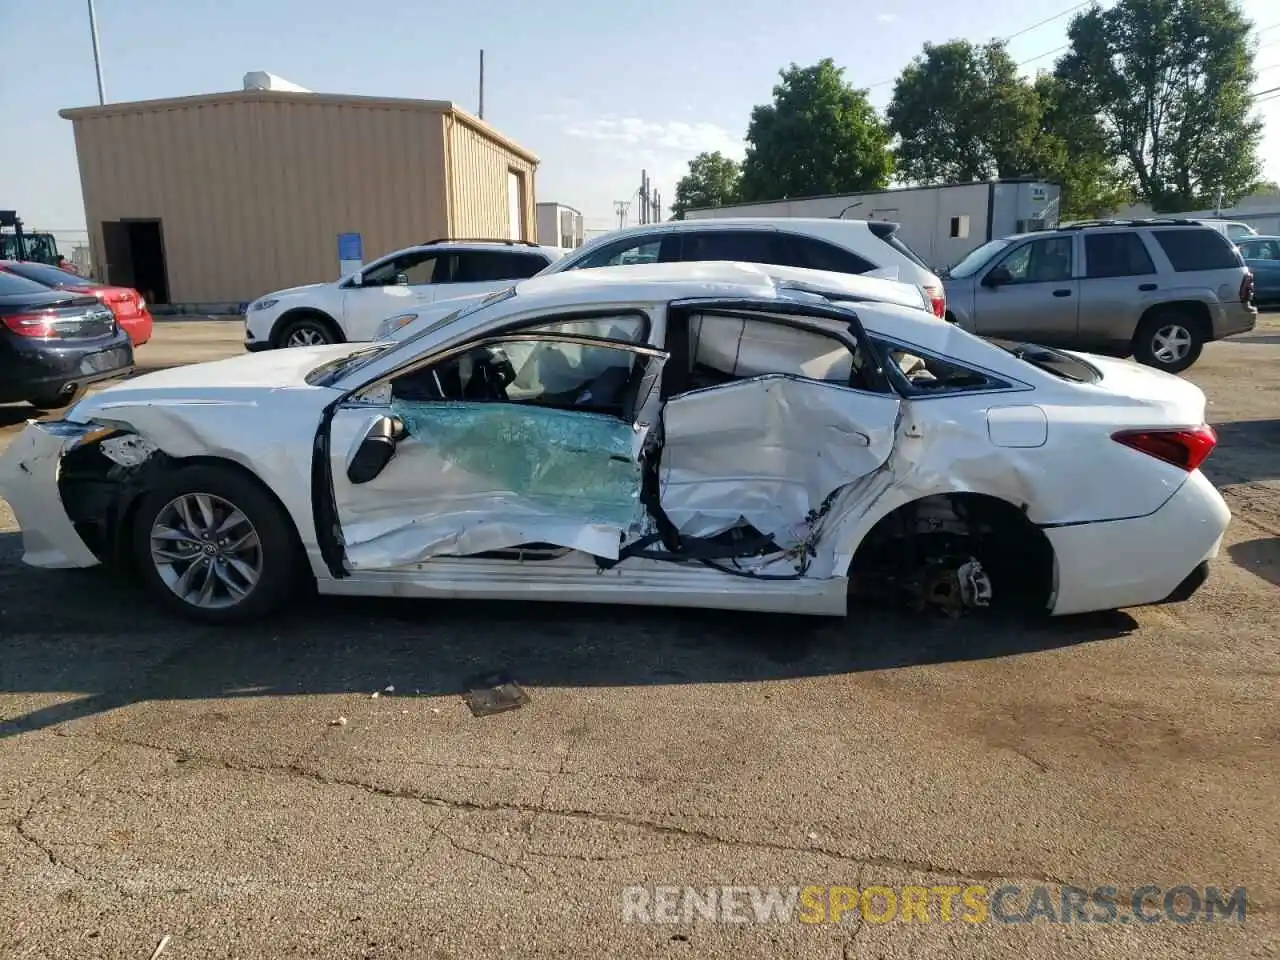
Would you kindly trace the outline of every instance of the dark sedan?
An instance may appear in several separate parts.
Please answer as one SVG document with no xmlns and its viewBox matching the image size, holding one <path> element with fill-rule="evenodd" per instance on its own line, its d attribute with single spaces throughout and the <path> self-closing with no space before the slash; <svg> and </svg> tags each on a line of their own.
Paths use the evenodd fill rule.
<svg viewBox="0 0 1280 960">
<path fill-rule="evenodd" d="M 59 409 L 77 401 L 89 384 L 129 372 L 134 362 L 130 337 L 120 326 L 109 308 L 93 296 L 75 292 L 55 291 L 26 279 L 0 271 L 0 402 L 26 401 L 40 409 Z"/>
</svg>

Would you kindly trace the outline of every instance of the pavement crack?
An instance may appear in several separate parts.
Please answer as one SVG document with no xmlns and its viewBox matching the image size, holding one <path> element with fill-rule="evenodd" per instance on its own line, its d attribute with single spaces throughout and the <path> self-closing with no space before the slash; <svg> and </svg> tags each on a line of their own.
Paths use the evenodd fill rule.
<svg viewBox="0 0 1280 960">
<path fill-rule="evenodd" d="M 41 853 L 53 868 L 71 873 L 85 883 L 104 883 L 127 895 L 123 888 L 103 878 L 95 876 L 61 855 L 49 844 L 31 830 L 30 822 L 38 809 L 53 796 L 71 787 L 99 763 L 116 750 L 115 745 L 108 745 L 68 778 L 40 794 L 13 823 L 15 831 L 23 841 Z"/>
<path fill-rule="evenodd" d="M 220 758 L 203 756 L 186 749 L 165 747 L 145 742 L 55 731 L 56 735 L 74 739 L 89 739 L 118 746 L 129 746 L 211 764 L 235 772 L 291 776 L 321 785 L 344 787 L 383 797 L 447 807 L 452 812 L 492 813 L 499 812 L 554 816 L 580 822 L 626 827 L 657 837 L 670 837 L 701 843 L 742 849 L 807 855 L 864 867 L 922 873 L 972 882 L 1014 881 L 1070 887 L 1067 880 L 1021 867 L 1004 870 L 962 868 L 949 864 L 895 857 L 851 854 L 818 846 L 801 845 L 778 841 L 726 837 L 698 828 L 659 823 L 637 816 L 568 808 L 548 809 L 541 805 L 547 794 L 546 788 L 537 803 L 499 801 L 463 800 L 400 788 L 381 787 L 364 781 L 327 775 L 292 763 L 281 765 L 238 763 Z M 461 845 L 443 829 L 438 834 L 457 848 L 527 874 L 519 862 L 505 861 Z"/>
</svg>

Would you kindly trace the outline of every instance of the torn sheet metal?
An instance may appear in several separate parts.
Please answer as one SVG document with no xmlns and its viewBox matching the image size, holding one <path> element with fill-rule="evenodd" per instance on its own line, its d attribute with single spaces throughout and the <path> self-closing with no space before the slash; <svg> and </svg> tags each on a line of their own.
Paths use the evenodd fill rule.
<svg viewBox="0 0 1280 960">
<path fill-rule="evenodd" d="M 640 470 L 632 451 L 638 446 L 632 425 L 607 415 L 510 404 L 396 401 L 391 411 L 405 423 L 407 434 L 389 465 L 373 481 L 355 486 L 338 484 L 338 506 L 349 565 L 355 570 L 386 569 L 413 564 L 435 556 L 465 556 L 537 542 L 553 544 L 616 560 L 623 535 L 645 519 L 639 500 Z"/>
<path fill-rule="evenodd" d="M 661 501 L 664 511 L 683 535 L 710 536 L 744 520 L 785 546 L 804 538 L 806 519 L 831 493 L 871 473 L 884 464 L 893 449 L 899 402 L 895 396 L 866 393 L 833 385 L 771 375 L 690 393 L 669 401 L 664 411 L 665 442 L 661 463 Z"/>
</svg>

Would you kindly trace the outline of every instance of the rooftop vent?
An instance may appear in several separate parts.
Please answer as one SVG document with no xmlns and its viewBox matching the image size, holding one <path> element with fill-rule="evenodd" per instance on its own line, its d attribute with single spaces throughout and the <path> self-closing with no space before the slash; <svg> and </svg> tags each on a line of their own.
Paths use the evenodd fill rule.
<svg viewBox="0 0 1280 960">
<path fill-rule="evenodd" d="M 308 89 L 265 71 L 255 71 L 244 74 L 243 85 L 245 90 L 260 90 L 305 93 L 312 93 Z"/>
</svg>

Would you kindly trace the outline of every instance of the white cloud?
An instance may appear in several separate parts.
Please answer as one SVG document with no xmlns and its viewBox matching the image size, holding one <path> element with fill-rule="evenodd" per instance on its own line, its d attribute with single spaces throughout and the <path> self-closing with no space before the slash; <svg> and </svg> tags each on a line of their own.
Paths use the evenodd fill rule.
<svg viewBox="0 0 1280 960">
<path fill-rule="evenodd" d="M 897 21 L 899 17 L 895 14 L 889 13 L 880 13 L 876 17 L 877 22 L 884 23 L 891 23 Z"/>
<path fill-rule="evenodd" d="M 696 153 L 718 151 L 739 160 L 745 151 L 742 138 L 715 124 L 704 122 L 667 121 L 661 122 L 632 117 L 606 115 L 589 120 L 579 120 L 568 123 L 563 129 L 566 135 L 576 138 L 641 148 L 662 153 L 680 153 L 690 160 Z"/>
</svg>

